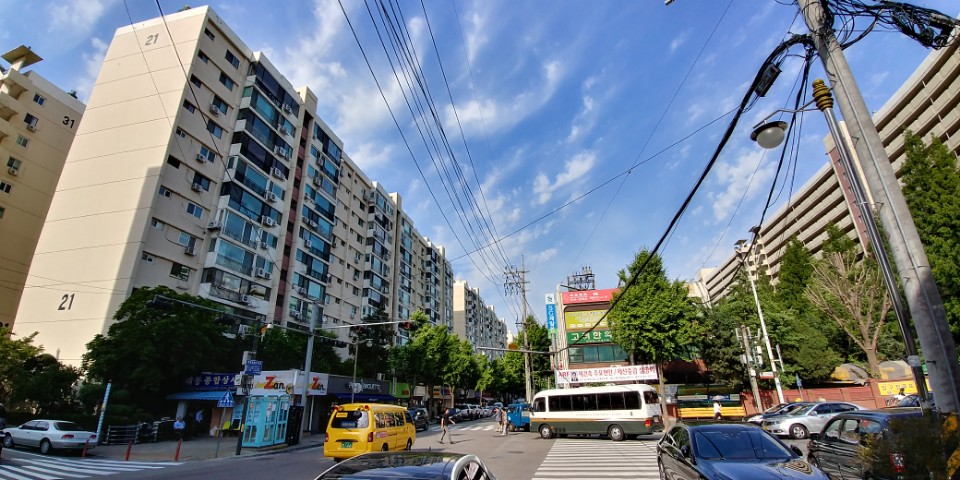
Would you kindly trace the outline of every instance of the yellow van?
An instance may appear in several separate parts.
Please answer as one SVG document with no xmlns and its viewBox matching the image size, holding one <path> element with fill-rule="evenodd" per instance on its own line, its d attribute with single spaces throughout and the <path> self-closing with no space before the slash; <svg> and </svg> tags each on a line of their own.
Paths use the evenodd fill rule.
<svg viewBox="0 0 960 480">
<path fill-rule="evenodd" d="M 354 403 L 336 406 L 329 420 L 324 447 L 324 456 L 331 457 L 338 461 L 364 453 L 378 451 L 410 450 L 416 439 L 415 425 L 407 409 L 396 405 Z"/>
</svg>

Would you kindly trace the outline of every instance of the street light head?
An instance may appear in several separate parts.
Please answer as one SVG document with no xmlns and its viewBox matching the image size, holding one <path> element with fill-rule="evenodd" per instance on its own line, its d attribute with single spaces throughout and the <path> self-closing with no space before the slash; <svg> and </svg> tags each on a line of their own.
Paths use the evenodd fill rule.
<svg viewBox="0 0 960 480">
<path fill-rule="evenodd" d="M 756 127 L 751 134 L 751 139 L 755 141 L 762 147 L 766 149 L 772 149 L 777 147 L 783 142 L 788 124 L 783 121 L 773 121 L 762 124 Z"/>
</svg>

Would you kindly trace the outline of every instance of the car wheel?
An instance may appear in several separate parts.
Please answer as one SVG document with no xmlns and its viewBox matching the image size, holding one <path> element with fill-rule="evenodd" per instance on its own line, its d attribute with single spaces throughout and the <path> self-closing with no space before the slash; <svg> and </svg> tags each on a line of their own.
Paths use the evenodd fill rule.
<svg viewBox="0 0 960 480">
<path fill-rule="evenodd" d="M 614 441 L 618 442 L 623 441 L 626 437 L 625 433 L 621 426 L 614 424 L 609 427 L 608 432 L 609 437 Z"/>
<path fill-rule="evenodd" d="M 413 443 L 411 439 L 408 439 L 406 443 L 405 451 L 406 450 L 408 451 L 412 449 L 412 447 Z"/>
<path fill-rule="evenodd" d="M 554 436 L 552 430 L 549 425 L 544 424 L 540 426 L 539 430 L 540 436 L 544 439 L 550 439 Z"/>
<path fill-rule="evenodd" d="M 40 453 L 44 454 L 45 455 L 50 454 L 53 450 L 52 445 L 49 440 L 45 439 L 43 439 L 40 444 L 39 449 L 40 447 Z"/>
<path fill-rule="evenodd" d="M 3 439 L 3 446 L 7 448 L 13 448 L 14 446 L 14 442 L 12 437 L 10 434 L 6 434 Z"/>
<path fill-rule="evenodd" d="M 389 451 L 388 445 L 387 444 L 383 444 L 381 450 L 382 451 L 384 452 Z"/>
<path fill-rule="evenodd" d="M 800 424 L 794 424 L 789 429 L 790 436 L 795 439 L 803 439 L 808 436 L 808 432 L 806 427 Z"/>
</svg>

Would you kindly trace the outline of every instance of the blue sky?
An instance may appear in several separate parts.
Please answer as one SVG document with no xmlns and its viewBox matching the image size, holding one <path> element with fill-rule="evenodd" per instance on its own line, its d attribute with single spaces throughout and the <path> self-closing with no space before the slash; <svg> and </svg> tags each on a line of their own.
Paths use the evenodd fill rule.
<svg viewBox="0 0 960 480">
<path fill-rule="evenodd" d="M 737 106 L 765 57 L 790 33 L 807 33 L 795 6 L 768 0 L 679 0 L 667 7 L 659 0 L 607 1 L 399 1 L 399 7 L 453 153 L 435 157 L 442 165 L 458 164 L 485 216 L 466 228 L 452 207 L 468 194 L 449 197 L 427 153 L 363 2 L 343 0 L 343 4 L 401 129 L 394 122 L 337 1 L 313 1 L 214 1 L 211 5 L 254 51 L 263 51 L 294 85 L 308 85 L 320 98 L 319 114 L 345 142 L 345 150 L 370 177 L 401 196 L 420 233 L 445 246 L 458 278 L 467 279 L 511 326 L 519 316 L 519 300 L 503 293 L 503 265 L 526 263 L 531 312 L 543 321 L 544 296 L 581 266 L 591 266 L 600 289 L 616 287 L 616 272 L 630 263 L 638 249 L 655 245 L 715 149 Z M 732 252 L 733 243 L 759 222 L 779 154 L 766 153 L 748 139 L 752 125 L 776 110 L 793 104 L 801 63 L 793 56 L 770 92 L 747 112 L 716 165 L 661 252 L 671 278 L 692 279 L 699 268 L 716 266 Z M 131 0 L 22 1 L 0 0 L 0 49 L 27 43 L 46 60 L 33 68 L 64 90 L 77 89 L 83 101 L 88 96 L 104 53 L 116 28 L 160 15 L 155 1 Z M 923 47 L 899 33 L 880 29 L 845 51 L 870 110 L 878 109 L 929 53 Z M 795 169 L 780 174 L 788 183 L 773 211 L 788 197 L 791 179 L 796 191 L 826 162 L 822 141 L 827 129 L 819 112 L 811 113 L 802 126 Z M 914 4 L 957 15 L 956 0 L 916 0 Z M 505 237 L 496 249 L 473 250 L 492 241 L 480 232 L 481 227 Z M 164 13 L 174 13 L 185 2 L 160 0 Z M 546 214 L 591 191 L 588 195 L 553 214 Z M 817 62 L 810 79 L 824 77 Z"/>
</svg>

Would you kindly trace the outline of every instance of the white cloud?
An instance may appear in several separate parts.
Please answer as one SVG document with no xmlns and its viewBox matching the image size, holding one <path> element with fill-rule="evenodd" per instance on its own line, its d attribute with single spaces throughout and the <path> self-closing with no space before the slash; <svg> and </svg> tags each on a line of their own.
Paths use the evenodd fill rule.
<svg viewBox="0 0 960 480">
<path fill-rule="evenodd" d="M 554 181 L 551 182 L 548 176 L 541 172 L 535 177 L 533 185 L 533 192 L 538 196 L 537 203 L 542 205 L 549 201 L 554 192 L 559 189 L 578 180 L 582 181 L 586 178 L 586 174 L 590 171 L 596 162 L 596 154 L 593 152 L 583 152 L 576 155 L 565 163 L 565 170 L 557 175 Z"/>
<path fill-rule="evenodd" d="M 365 142 L 353 146 L 350 156 L 353 161 L 364 171 L 385 165 L 392 161 L 403 161 L 403 159 L 399 159 L 390 144 L 379 142 Z M 401 155 L 407 155 L 405 151 Z"/>
<path fill-rule="evenodd" d="M 48 32 L 59 34 L 67 32 L 78 37 L 85 37 L 94 27 L 103 14 L 116 3 L 116 0 L 74 0 L 70 1 L 53 3 L 47 8 L 51 22 L 48 27 Z"/>
<path fill-rule="evenodd" d="M 673 53 L 688 40 L 689 32 L 683 32 L 673 39 L 670 44 L 669 49 L 670 53 Z"/>
<path fill-rule="evenodd" d="M 82 54 L 83 64 L 83 73 L 78 79 L 77 91 L 79 99 L 83 102 L 88 102 L 93 87 L 104 59 L 109 44 L 93 36 L 90 41 L 92 49 L 87 52 Z"/>
<path fill-rule="evenodd" d="M 466 20 L 467 26 L 465 35 L 465 39 L 467 54 L 467 61 L 473 66 L 479 52 L 489 41 L 488 34 L 489 32 L 487 24 L 487 12 L 482 12 L 475 10 L 467 14 Z M 485 4 L 487 2 L 478 2 L 474 4 L 478 7 Z"/>
<path fill-rule="evenodd" d="M 708 193 L 708 197 L 712 202 L 713 216 L 716 221 L 720 221 L 732 215 L 741 198 L 751 199 L 769 187 L 769 183 L 774 177 L 775 165 L 772 161 L 765 165 L 760 164 L 764 158 L 764 151 L 758 148 L 748 151 L 740 151 L 733 163 L 727 162 L 718 162 L 712 171 L 721 186 L 721 191 Z"/>
</svg>

